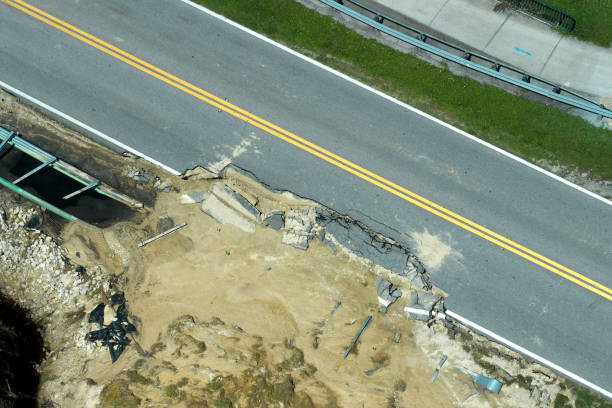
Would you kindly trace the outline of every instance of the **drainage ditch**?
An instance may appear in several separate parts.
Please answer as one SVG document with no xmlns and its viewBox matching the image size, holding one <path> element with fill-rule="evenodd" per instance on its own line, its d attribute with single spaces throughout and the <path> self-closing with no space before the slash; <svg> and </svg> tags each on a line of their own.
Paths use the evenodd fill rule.
<svg viewBox="0 0 612 408">
<path fill-rule="evenodd" d="M 106 196 L 102 195 L 91 189 L 65 201 L 63 197 L 82 188 L 82 184 L 76 181 L 52 168 L 48 167 L 22 181 L 18 185 L 22 188 L 55 206 L 88 223 L 102 228 L 107 227 L 117 222 L 129 219 L 135 214 L 134 210 L 123 204 Z M 40 161 L 14 148 L 0 154 L 0 176 L 11 181 L 15 180 L 40 165 Z M 66 221 L 57 215 L 47 212 L 50 217 L 62 226 Z"/>
</svg>

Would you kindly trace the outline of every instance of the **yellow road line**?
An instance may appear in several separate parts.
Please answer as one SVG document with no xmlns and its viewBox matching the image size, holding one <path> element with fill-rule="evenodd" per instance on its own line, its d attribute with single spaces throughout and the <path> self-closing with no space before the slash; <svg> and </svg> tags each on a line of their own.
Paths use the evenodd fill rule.
<svg viewBox="0 0 612 408">
<path fill-rule="evenodd" d="M 59 30 L 148 74 L 209 104 L 269 133 L 381 188 L 483 238 L 591 291 L 611 300 L 612 289 L 578 273 L 480 225 L 392 182 L 337 155 L 265 120 L 144 61 L 31 5 L 21 0 L 1 0 L 5 3 Z"/>
<path fill-rule="evenodd" d="M 289 137 L 339 161 L 381 182 L 406 194 L 479 230 L 524 252 L 598 288 L 612 294 L 612 290 L 601 284 L 530 249 L 480 225 L 417 194 L 347 160 L 286 130 L 279 127 L 214 95 L 167 72 L 84 31 L 21 0 L 12 0 L 15 2 L 95 42 L 155 72 L 215 101 Z"/>
</svg>

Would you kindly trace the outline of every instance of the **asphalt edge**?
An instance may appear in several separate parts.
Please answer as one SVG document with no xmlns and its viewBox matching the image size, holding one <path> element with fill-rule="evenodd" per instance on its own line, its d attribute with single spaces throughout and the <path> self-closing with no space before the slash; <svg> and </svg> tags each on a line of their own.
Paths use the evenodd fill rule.
<svg viewBox="0 0 612 408">
<path fill-rule="evenodd" d="M 133 148 L 119 141 L 88 125 L 65 113 L 60 111 L 20 90 L 0 81 L 0 88 L 21 98 L 24 99 L 57 117 L 61 118 L 75 125 L 88 133 L 113 144 L 123 150 L 142 158 L 174 175 L 180 175 L 181 173 L 174 169 Z"/>
<path fill-rule="evenodd" d="M 535 170 L 608 205 L 612 206 L 612 201 L 573 183 L 553 173 L 508 152 L 449 124 L 439 119 L 378 90 L 332 68 L 262 35 L 225 17 L 189 0 L 178 0 L 226 23 L 259 39 L 335 75 L 402 107 L 424 117 L 461 135 L 492 150 Z"/>
</svg>

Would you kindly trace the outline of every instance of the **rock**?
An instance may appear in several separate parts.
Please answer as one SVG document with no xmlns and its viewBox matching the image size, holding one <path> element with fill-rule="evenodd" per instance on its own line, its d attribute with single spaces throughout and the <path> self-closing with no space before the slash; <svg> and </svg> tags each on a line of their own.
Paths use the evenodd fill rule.
<svg viewBox="0 0 612 408">
<path fill-rule="evenodd" d="M 201 206 L 201 210 L 213 218 L 218 222 L 222 224 L 230 224 L 235 226 L 246 232 L 255 232 L 255 224 L 245 219 L 236 211 L 226 205 L 214 195 L 211 195 L 203 201 Z"/>
<path fill-rule="evenodd" d="M 262 214 L 245 198 L 231 189 L 221 182 L 217 182 L 212 184 L 211 192 L 216 196 L 245 217 L 254 221 L 259 222 Z"/>
<path fill-rule="evenodd" d="M 182 204 L 190 204 L 199 203 L 205 200 L 210 194 L 211 193 L 206 190 L 202 190 L 204 191 L 195 192 L 191 192 L 183 195 L 179 198 L 179 202 Z"/>
<path fill-rule="evenodd" d="M 140 183 L 149 183 L 154 182 L 159 179 L 153 174 L 148 172 L 143 169 L 139 169 L 131 167 L 129 167 L 124 174 L 129 177 Z"/>
<path fill-rule="evenodd" d="M 105 307 L 104 310 L 104 326 L 110 325 L 109 324 L 113 321 L 114 321 L 116 316 L 115 313 L 115 312 L 112 307 Z"/>
<path fill-rule="evenodd" d="M 394 342 L 396 343 L 400 343 L 401 338 L 401 334 L 400 332 L 396 332 L 394 336 Z"/>
<path fill-rule="evenodd" d="M 162 192 L 170 192 L 171 190 L 171 184 L 167 181 L 162 181 L 158 178 L 156 176 L 156 180 L 153 187 Z"/>
<path fill-rule="evenodd" d="M 267 213 L 265 219 L 263 220 L 263 224 L 275 230 L 278 230 L 284 227 L 285 222 L 285 218 L 284 211 L 274 210 Z"/>
</svg>

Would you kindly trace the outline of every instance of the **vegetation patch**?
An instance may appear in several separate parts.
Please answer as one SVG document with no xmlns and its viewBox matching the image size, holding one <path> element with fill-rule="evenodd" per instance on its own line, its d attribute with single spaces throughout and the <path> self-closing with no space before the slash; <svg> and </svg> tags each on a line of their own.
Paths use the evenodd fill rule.
<svg viewBox="0 0 612 408">
<path fill-rule="evenodd" d="M 612 180 L 612 132 L 592 125 L 581 118 L 561 112 L 556 108 L 521 98 L 496 87 L 481 84 L 472 79 L 453 75 L 448 69 L 440 69 L 417 58 L 363 37 L 332 19 L 291 0 L 195 0 L 199 3 L 242 24 L 408 103 L 434 115 L 480 138 L 533 162 L 542 160 L 591 174 L 596 179 Z"/>
<path fill-rule="evenodd" d="M 608 47 L 612 46 L 612 9 L 612 4 L 608 1 L 601 1 L 585 0 L 581 1 L 571 0 L 553 0 L 548 2 L 567 12 L 575 18 L 576 25 L 573 31 L 567 34 L 577 37 L 579 40 L 589 41 L 601 46 Z"/>
<path fill-rule="evenodd" d="M 100 396 L 100 402 L 97 408 L 135 408 L 140 406 L 141 399 L 137 397 L 130 391 L 128 381 L 124 379 L 115 379 L 103 387 Z"/>
</svg>

